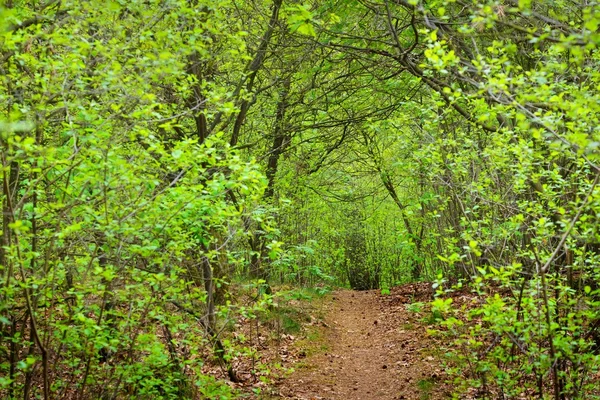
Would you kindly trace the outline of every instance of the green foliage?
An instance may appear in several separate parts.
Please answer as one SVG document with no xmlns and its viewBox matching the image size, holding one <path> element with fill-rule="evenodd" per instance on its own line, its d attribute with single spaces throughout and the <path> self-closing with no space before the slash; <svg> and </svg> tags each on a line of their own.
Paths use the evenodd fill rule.
<svg viewBox="0 0 600 400">
<path fill-rule="evenodd" d="M 599 238 L 600 195 L 598 189 L 600 7 L 596 3 L 508 1 L 462 3 L 444 0 L 383 2 L 329 1 L 290 4 L 277 0 L 247 2 L 166 0 L 97 2 L 14 0 L 0 8 L 0 160 L 2 167 L 2 230 L 0 256 L 0 396 L 10 398 L 76 397 L 81 398 L 228 398 L 234 396 L 219 380 L 203 374 L 204 363 L 219 362 L 234 381 L 236 357 L 257 358 L 257 352 L 235 334 L 237 316 L 253 320 L 274 311 L 274 281 L 313 289 L 287 292 L 290 299 L 324 294 L 332 286 L 383 290 L 411 281 L 431 280 L 438 295 L 427 318 L 455 340 L 450 352 L 458 389 L 489 397 L 589 398 L 597 395 Z M 296 330 L 298 317 L 292 307 L 276 310 L 286 330 Z M 447 296 L 469 288 L 482 300 L 467 307 Z M 231 282 L 241 282 L 251 301 L 236 305 Z M 261 365 L 266 377 L 272 367 Z"/>
<path fill-rule="evenodd" d="M 582 77 L 596 83 L 599 75 L 592 71 L 598 64 L 596 35 L 588 33 L 583 21 L 573 25 L 573 37 L 561 37 L 557 30 L 563 18 L 570 18 L 572 9 L 565 5 L 533 5 L 520 2 L 522 10 L 495 3 L 472 12 L 472 22 L 461 27 L 462 33 L 475 34 L 473 45 L 482 46 L 476 57 L 468 58 L 451 44 L 448 34 L 440 35 L 440 31 L 429 30 L 426 57 L 423 67 L 429 76 L 446 80 L 439 99 L 471 121 L 475 127 L 453 125 L 452 136 L 429 147 L 439 166 L 434 171 L 449 183 L 448 202 L 439 213 L 458 214 L 452 228 L 446 230 L 444 253 L 437 257 L 447 265 L 445 277 L 464 276 L 472 281 L 477 294 L 486 299 L 483 304 L 452 312 L 441 297 L 434 301 L 432 310 L 448 335 L 457 338 L 451 357 L 456 369 L 458 389 L 466 392 L 475 387 L 482 396 L 561 398 L 583 398 L 597 394 L 593 384 L 597 360 L 594 325 L 598 317 L 589 305 L 591 289 L 576 283 L 594 281 L 597 237 L 589 216 L 597 213 L 597 170 L 594 149 L 597 133 L 593 127 L 596 117 L 588 118 L 598 99 L 596 87 L 576 83 Z M 523 50 L 510 36 L 488 38 L 476 32 L 488 32 L 498 26 L 513 26 L 528 20 L 528 30 L 517 31 L 532 44 Z M 467 90 L 462 86 L 465 65 L 472 67 L 477 86 Z M 441 18 L 453 11 L 453 5 L 446 3 Z M 447 120 L 440 118 L 432 124 L 448 127 Z M 472 129 L 487 131 L 486 137 L 474 135 Z M 576 107 L 581 117 L 575 117 L 571 106 Z M 536 20 L 540 15 L 549 15 L 545 21 Z M 564 74 L 567 64 L 574 68 Z M 526 55 L 530 62 L 519 59 Z M 460 213 L 450 211 L 457 206 Z"/>
<path fill-rule="evenodd" d="M 200 82 L 189 66 L 191 58 L 221 64 L 222 70 L 235 75 L 240 67 L 231 64 L 244 50 L 243 35 L 232 26 L 217 1 L 200 7 L 184 2 L 91 2 L 46 3 L 24 2 L 1 9 L 4 30 L 0 38 L 1 71 L 0 96 L 4 105 L 0 130 L 3 182 L 3 249 L 0 258 L 0 301 L 2 348 L 8 349 L 0 364 L 0 397 L 48 398 L 50 391 L 55 397 L 110 398 L 232 398 L 227 386 L 207 380 L 201 369 L 216 339 L 215 282 L 210 274 L 221 275 L 218 269 L 240 263 L 222 244 L 239 236 L 232 227 L 242 225 L 241 218 L 256 219 L 255 204 L 261 198 L 266 182 L 256 163 L 242 158 L 219 132 L 208 138 L 184 133 L 192 126 L 189 99 Z M 201 105 L 207 114 L 230 114 L 230 106 L 222 97 L 223 88 L 202 84 L 205 99 Z M 238 196 L 235 204 L 225 198 L 229 192 Z"/>
</svg>

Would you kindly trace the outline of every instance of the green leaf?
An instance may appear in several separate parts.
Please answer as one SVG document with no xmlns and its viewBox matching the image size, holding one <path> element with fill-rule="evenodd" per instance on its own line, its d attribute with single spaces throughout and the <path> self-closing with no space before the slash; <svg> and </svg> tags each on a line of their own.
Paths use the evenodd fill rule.
<svg viewBox="0 0 600 400">
<path fill-rule="evenodd" d="M 313 27 L 310 23 L 303 23 L 298 26 L 296 30 L 298 33 L 309 36 L 316 37 L 316 33 Z"/>
</svg>

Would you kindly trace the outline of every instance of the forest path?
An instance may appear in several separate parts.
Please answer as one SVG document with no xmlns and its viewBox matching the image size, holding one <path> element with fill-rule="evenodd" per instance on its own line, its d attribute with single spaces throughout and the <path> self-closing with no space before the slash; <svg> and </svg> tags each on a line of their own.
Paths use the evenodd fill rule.
<svg viewBox="0 0 600 400">
<path fill-rule="evenodd" d="M 327 306 L 323 327 L 319 328 L 319 334 L 309 335 L 306 345 L 308 356 L 296 367 L 296 371 L 279 385 L 280 398 L 304 400 L 321 399 L 333 400 L 406 399 L 442 399 L 450 397 L 439 360 L 436 356 L 440 353 L 438 346 L 426 331 L 427 327 L 422 321 L 423 316 L 407 310 L 407 304 L 416 301 L 429 301 L 429 288 L 428 284 L 416 284 L 395 288 L 390 295 L 384 296 L 378 291 L 337 291 L 333 293 L 332 300 Z"/>
</svg>

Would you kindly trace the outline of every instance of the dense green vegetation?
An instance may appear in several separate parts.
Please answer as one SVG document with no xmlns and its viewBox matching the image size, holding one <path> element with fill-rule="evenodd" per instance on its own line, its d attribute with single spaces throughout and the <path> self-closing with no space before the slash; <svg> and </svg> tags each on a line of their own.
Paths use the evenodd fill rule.
<svg viewBox="0 0 600 400">
<path fill-rule="evenodd" d="M 240 315 L 253 319 L 258 311 L 273 308 L 272 285 L 341 285 L 358 289 L 381 288 L 416 280 L 433 280 L 439 296 L 432 305 L 449 343 L 450 371 L 457 377 L 455 390 L 489 398 L 599 398 L 600 338 L 600 191 L 597 187 L 600 171 L 600 4 L 594 1 L 313 0 L 303 3 L 290 0 L 180 0 L 48 1 L 6 0 L 0 8 L 0 136 L 2 171 L 2 246 L 0 250 L 0 398 L 228 398 L 229 388 L 209 377 L 202 368 L 209 348 L 233 381 L 237 379 L 234 360 L 248 349 L 225 328 Z M 466 310 L 455 308 L 445 294 L 465 285 L 480 293 L 481 303 Z M 251 307 L 242 307 L 230 297 L 241 285 L 255 296 Z"/>
</svg>

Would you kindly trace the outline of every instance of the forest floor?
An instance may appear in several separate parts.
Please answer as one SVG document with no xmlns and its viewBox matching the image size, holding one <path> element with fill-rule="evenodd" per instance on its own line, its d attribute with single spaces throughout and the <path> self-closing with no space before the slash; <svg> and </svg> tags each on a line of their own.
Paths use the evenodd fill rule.
<svg viewBox="0 0 600 400">
<path fill-rule="evenodd" d="M 296 341 L 295 345 L 302 358 L 295 362 L 293 373 L 276 384 L 272 391 L 273 395 L 263 395 L 262 399 L 334 400 L 405 399 L 445 399 L 451 397 L 450 387 L 446 382 L 440 357 L 442 352 L 436 339 L 428 334 L 428 326 L 423 312 L 419 312 L 419 306 L 431 300 L 430 284 L 412 284 L 392 289 L 390 295 L 382 295 L 380 291 L 358 291 L 337 290 L 322 301 L 320 323 L 310 326 L 304 339 Z"/>
</svg>

